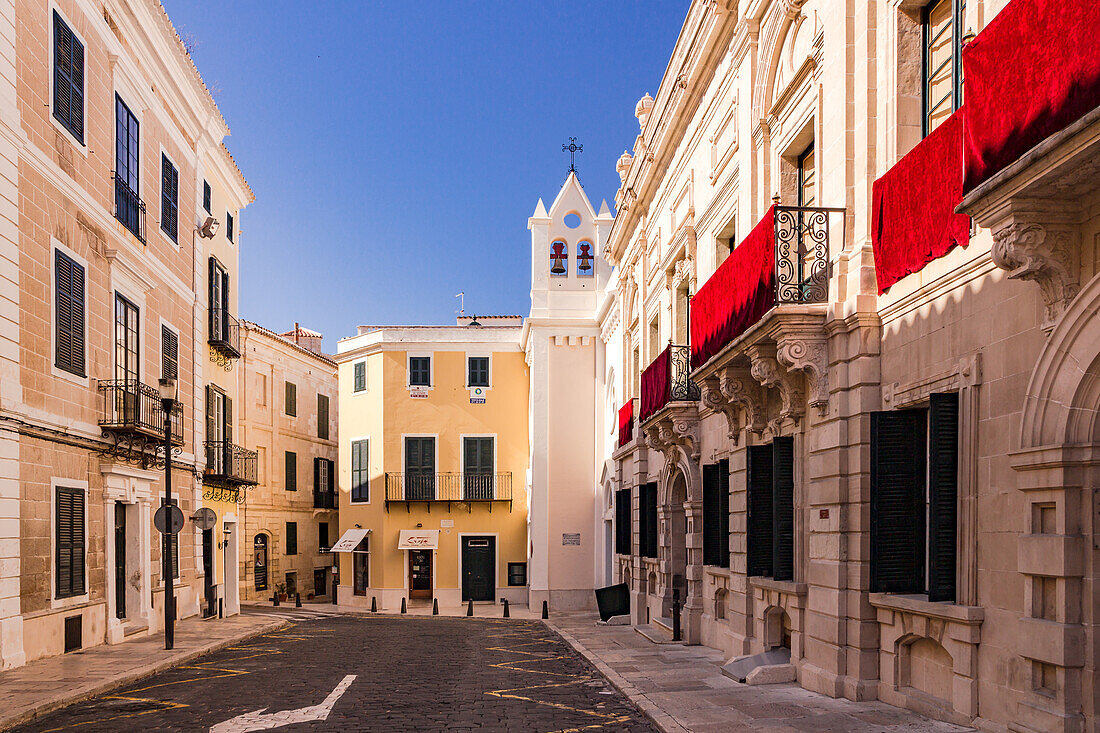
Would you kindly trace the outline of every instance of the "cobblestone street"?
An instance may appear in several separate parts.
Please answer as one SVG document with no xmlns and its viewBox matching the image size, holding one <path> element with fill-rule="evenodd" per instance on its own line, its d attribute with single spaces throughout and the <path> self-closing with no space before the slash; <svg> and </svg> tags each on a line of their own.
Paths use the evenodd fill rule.
<svg viewBox="0 0 1100 733">
<path fill-rule="evenodd" d="M 13 730 L 22 732 L 167 730 L 230 733 L 277 728 L 284 730 L 382 731 L 492 730 L 531 731 L 613 730 L 652 731 L 656 729 L 556 634 L 535 621 L 494 619 L 370 617 L 336 616 L 317 618 L 302 616 L 289 626 L 153 676 L 122 689 L 62 709 Z"/>
</svg>

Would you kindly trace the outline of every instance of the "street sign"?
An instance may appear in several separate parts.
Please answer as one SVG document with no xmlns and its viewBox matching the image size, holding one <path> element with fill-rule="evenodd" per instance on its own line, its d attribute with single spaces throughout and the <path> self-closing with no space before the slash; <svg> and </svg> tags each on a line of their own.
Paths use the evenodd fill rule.
<svg viewBox="0 0 1100 733">
<path fill-rule="evenodd" d="M 182 511 L 176 506 L 172 505 L 167 507 L 163 506 L 157 509 L 154 515 L 154 524 L 157 530 L 163 533 L 178 534 L 185 524 L 185 518 Z"/>
<path fill-rule="evenodd" d="M 204 531 L 213 529 L 216 525 L 217 519 L 215 512 L 206 506 L 197 510 L 191 517 L 192 523 L 199 529 Z"/>
</svg>

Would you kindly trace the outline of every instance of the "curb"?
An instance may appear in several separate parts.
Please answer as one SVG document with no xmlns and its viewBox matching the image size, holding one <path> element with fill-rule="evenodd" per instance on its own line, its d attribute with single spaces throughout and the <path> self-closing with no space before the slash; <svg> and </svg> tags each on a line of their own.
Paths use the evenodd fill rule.
<svg viewBox="0 0 1100 733">
<path fill-rule="evenodd" d="M 80 691 L 45 701 L 24 712 L 12 717 L 0 720 L 0 731 L 5 731 L 11 728 L 34 720 L 43 715 L 67 706 L 128 685 L 139 680 L 178 665 L 184 664 L 199 657 L 282 628 L 291 624 L 291 620 L 279 620 L 251 630 L 238 636 L 222 640 L 197 649 L 132 670 L 121 676 Z"/>
<path fill-rule="evenodd" d="M 548 620 L 543 619 L 542 623 L 563 638 L 574 650 L 580 654 L 591 664 L 620 692 L 625 696 L 664 733 L 690 733 L 690 729 L 683 726 L 651 700 L 635 686 L 616 672 L 601 659 L 568 633 Z"/>
</svg>

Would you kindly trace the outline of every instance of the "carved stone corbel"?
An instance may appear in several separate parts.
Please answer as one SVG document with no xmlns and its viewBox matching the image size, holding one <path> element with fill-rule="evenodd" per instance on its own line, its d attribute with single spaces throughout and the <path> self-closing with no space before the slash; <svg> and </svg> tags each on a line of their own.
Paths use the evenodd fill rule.
<svg viewBox="0 0 1100 733">
<path fill-rule="evenodd" d="M 1009 278 L 1035 281 L 1040 287 L 1045 306 L 1044 330 L 1049 331 L 1079 291 L 1079 235 L 1073 227 L 1061 223 L 1051 224 L 1038 221 L 1031 217 L 1011 216 L 993 230 L 992 260 L 998 267 L 1007 271 Z"/>
<path fill-rule="evenodd" d="M 827 341 L 824 335 L 801 335 L 796 337 L 779 339 L 776 360 L 790 371 L 802 371 L 806 376 L 809 393 L 809 405 L 818 409 L 821 416 L 827 414 L 829 393 L 828 380 L 828 358 Z"/>
<path fill-rule="evenodd" d="M 739 436 L 741 427 L 737 408 L 723 393 L 720 386 L 720 381 L 717 377 L 713 376 L 703 380 L 701 387 L 701 400 L 706 407 L 716 412 L 723 414 L 726 418 L 728 430 L 728 437 L 736 447 L 739 443 Z"/>
<path fill-rule="evenodd" d="M 790 377 L 776 359 L 776 346 L 768 344 L 756 344 L 749 347 L 747 351 L 751 364 L 750 372 L 753 379 L 763 386 L 778 389 L 781 397 L 781 405 L 780 418 L 791 418 L 797 422 L 803 414 L 803 398 L 802 391 L 792 383 Z"/>
<path fill-rule="evenodd" d="M 665 453 L 666 459 L 670 464 L 676 462 L 676 447 L 682 447 L 693 460 L 698 460 L 700 453 L 699 429 L 698 420 L 688 416 L 670 416 L 659 420 L 645 428 L 648 445 Z"/>
</svg>

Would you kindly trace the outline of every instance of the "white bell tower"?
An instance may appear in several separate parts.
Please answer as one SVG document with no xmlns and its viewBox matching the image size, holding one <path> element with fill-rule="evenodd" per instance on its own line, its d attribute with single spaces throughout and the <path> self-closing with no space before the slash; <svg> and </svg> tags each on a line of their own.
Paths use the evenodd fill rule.
<svg viewBox="0 0 1100 733">
<path fill-rule="evenodd" d="M 604 355 L 597 318 L 611 270 L 602 254 L 614 220 L 605 200 L 598 213 L 592 207 L 573 169 L 548 210 L 540 198 L 529 223 L 532 252 L 531 309 L 523 337 L 530 372 L 529 569 L 529 604 L 535 612 L 546 599 L 554 610 L 595 608 L 594 590 L 601 567 L 597 555 L 596 518 L 601 512 L 598 482 L 598 433 L 602 418 Z"/>
</svg>

